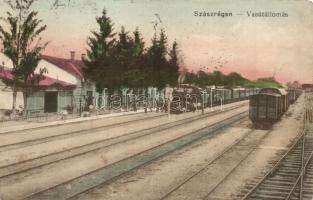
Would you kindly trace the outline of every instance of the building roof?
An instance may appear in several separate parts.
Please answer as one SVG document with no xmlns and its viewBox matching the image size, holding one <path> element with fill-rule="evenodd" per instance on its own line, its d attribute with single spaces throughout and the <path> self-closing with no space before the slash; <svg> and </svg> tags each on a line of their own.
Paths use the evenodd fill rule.
<svg viewBox="0 0 313 200">
<path fill-rule="evenodd" d="M 285 89 L 279 88 L 262 88 L 259 93 L 263 94 L 267 93 L 270 94 L 274 94 L 274 93 L 282 95 L 287 95 L 287 91 Z"/>
<path fill-rule="evenodd" d="M 304 89 L 308 89 L 313 88 L 313 84 L 302 84 L 302 88 Z"/>
<path fill-rule="evenodd" d="M 260 93 L 252 95 L 253 96 L 264 96 L 264 95 L 268 96 L 281 97 L 281 94 L 266 92 L 264 93 Z"/>
<path fill-rule="evenodd" d="M 41 87 L 57 87 L 70 88 L 74 88 L 77 86 L 74 84 L 69 83 L 59 80 L 49 77 L 45 77 L 44 79 L 39 81 L 38 86 Z"/>
<path fill-rule="evenodd" d="M 57 66 L 58 67 L 71 74 L 80 79 L 84 79 L 84 74 L 83 69 L 85 66 L 82 60 L 75 60 L 60 58 L 51 56 L 43 55 L 42 58 L 43 59 L 52 64 Z"/>
<path fill-rule="evenodd" d="M 0 70 L 0 78 L 2 79 L 9 80 L 13 80 L 14 78 L 14 77 L 11 72 L 10 70 Z"/>
<path fill-rule="evenodd" d="M 45 87 L 43 88 L 50 87 L 57 87 L 70 88 L 74 88 L 77 86 L 74 84 L 69 83 L 59 80 L 49 77 L 43 75 L 43 79 L 38 82 L 39 83 L 34 86 L 41 87 Z M 12 74 L 10 70 L 0 70 L 0 79 L 11 80 L 15 79 L 14 78 L 14 75 Z M 33 77 L 29 79 L 36 78 L 34 77 Z"/>
</svg>

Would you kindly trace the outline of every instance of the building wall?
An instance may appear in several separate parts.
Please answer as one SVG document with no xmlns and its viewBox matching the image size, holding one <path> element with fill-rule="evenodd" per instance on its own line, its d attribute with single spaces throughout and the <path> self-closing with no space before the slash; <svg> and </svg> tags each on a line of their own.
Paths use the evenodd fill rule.
<svg viewBox="0 0 313 200">
<path fill-rule="evenodd" d="M 45 68 L 47 71 L 48 72 L 44 74 L 45 76 L 53 78 L 58 80 L 62 80 L 62 81 L 74 84 L 76 84 L 80 81 L 75 76 L 67 72 L 52 64 L 44 60 L 41 60 L 38 65 L 38 66 L 35 71 L 37 73 L 41 72 L 40 71 L 40 69 Z"/>
<path fill-rule="evenodd" d="M 94 84 L 84 82 L 75 76 L 54 65 L 50 63 L 45 60 L 41 60 L 35 72 L 39 73 L 40 69 L 44 68 L 48 71 L 44 75 L 55 79 L 70 83 L 77 85 L 76 89 L 68 90 L 53 88 L 49 88 L 44 91 L 39 91 L 29 95 L 27 102 L 27 110 L 34 112 L 44 112 L 44 99 L 45 91 L 58 91 L 58 112 L 65 110 L 68 106 L 72 106 L 74 112 L 79 112 L 81 107 L 89 106 L 87 105 L 88 94 L 92 94 L 92 97 L 95 97 L 96 93 Z M 0 90 L 0 109 L 11 109 L 12 105 L 12 92 L 3 92 Z M 12 68 L 12 63 L 7 57 L 0 53 L 0 65 L 3 65 L 8 68 Z M 17 106 L 22 105 L 24 108 L 23 101 L 23 97 L 22 93 L 18 93 Z M 0 88 L 1 90 L 1 82 L 0 84 Z M 7 101 L 3 101 L 4 98 Z"/>
<path fill-rule="evenodd" d="M 31 114 L 32 113 L 44 113 L 45 111 L 45 93 L 48 92 L 54 91 L 58 93 L 57 102 L 57 113 L 59 113 L 69 108 L 73 107 L 73 91 L 71 90 L 64 90 L 62 89 L 60 90 L 56 88 L 48 88 L 50 89 L 35 92 L 29 95 L 27 101 L 27 112 Z"/>
<path fill-rule="evenodd" d="M 73 107 L 73 91 L 71 90 L 62 90 L 64 91 L 59 91 L 58 96 L 58 112 L 63 112 L 61 111 L 68 110 L 69 108 L 72 109 Z"/>
<path fill-rule="evenodd" d="M 44 111 L 44 91 L 40 91 L 33 93 L 28 96 L 27 101 L 27 112 L 28 114 L 35 113 L 43 113 Z"/>
<path fill-rule="evenodd" d="M 13 99 L 13 93 L 11 89 L 10 88 L 6 88 L 6 85 L 0 80 L 0 110 L 7 110 L 12 109 Z M 16 103 L 16 107 L 19 107 L 21 105 L 23 108 L 24 106 L 23 96 L 22 92 L 18 92 L 17 95 Z"/>
<path fill-rule="evenodd" d="M 57 104 L 57 112 L 59 113 L 70 108 L 72 108 L 73 112 L 79 112 L 84 110 L 84 108 L 89 106 L 90 104 L 88 101 L 88 95 L 92 95 L 91 97 L 92 102 L 91 104 L 93 104 L 93 97 L 97 94 L 95 90 L 95 88 L 93 84 L 82 84 L 80 83 L 77 88 L 73 90 L 69 90 L 54 88 L 50 88 L 40 91 L 35 92 L 30 95 L 29 96 L 27 100 L 27 107 L 28 112 L 35 113 L 44 113 L 45 103 L 45 92 L 57 91 L 58 93 Z"/>
</svg>

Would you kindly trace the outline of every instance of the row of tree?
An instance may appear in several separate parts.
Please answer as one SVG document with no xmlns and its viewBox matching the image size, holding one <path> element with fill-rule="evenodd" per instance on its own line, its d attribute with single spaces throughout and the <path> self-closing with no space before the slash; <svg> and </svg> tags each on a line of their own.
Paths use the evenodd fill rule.
<svg viewBox="0 0 313 200">
<path fill-rule="evenodd" d="M 101 94 L 104 88 L 108 88 L 109 93 L 124 87 L 131 88 L 140 88 L 155 87 L 159 89 L 164 88 L 167 84 L 172 85 L 176 85 L 178 80 L 179 72 L 179 68 L 177 42 L 174 42 L 170 50 L 169 51 L 167 37 L 163 29 L 161 29 L 159 34 L 155 33 L 150 46 L 146 48 L 141 34 L 138 28 L 131 34 L 122 27 L 120 32 L 117 34 L 114 30 L 112 20 L 108 17 L 105 9 L 103 9 L 102 16 L 95 19 L 100 29 L 97 31 L 92 31 L 92 36 L 88 38 L 88 44 L 87 57 L 83 60 L 86 66 L 85 73 L 88 79 L 96 83 L 96 89 Z"/>
<path fill-rule="evenodd" d="M 226 75 L 219 71 L 215 71 L 211 73 L 208 73 L 200 70 L 196 73 L 192 72 L 187 72 L 185 75 L 184 83 L 196 85 L 200 87 L 204 87 L 210 85 L 224 86 L 228 88 L 232 88 L 237 86 L 246 87 L 254 87 L 258 88 L 269 87 L 276 87 L 278 88 L 283 86 L 272 77 L 262 78 L 260 78 L 254 81 L 245 78 L 240 74 L 236 72 L 228 73 L 230 74 Z"/>
<path fill-rule="evenodd" d="M 196 73 L 192 72 L 188 72 L 186 73 L 184 83 L 196 85 L 200 87 L 204 87 L 210 85 L 221 85 L 229 87 L 240 86 L 241 86 L 245 85 L 248 81 L 248 80 L 241 76 L 239 73 L 233 72 L 227 75 L 225 75 L 221 72 L 219 71 L 215 71 L 211 73 L 208 73 L 200 70 Z"/>
</svg>

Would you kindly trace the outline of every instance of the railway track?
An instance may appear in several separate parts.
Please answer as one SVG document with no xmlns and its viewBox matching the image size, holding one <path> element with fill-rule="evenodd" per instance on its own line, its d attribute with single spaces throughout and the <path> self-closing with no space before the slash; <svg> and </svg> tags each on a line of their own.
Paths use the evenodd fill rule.
<svg viewBox="0 0 313 200">
<path fill-rule="evenodd" d="M 258 138 L 254 140 L 250 140 L 252 139 L 254 130 L 251 130 L 246 134 L 223 151 L 210 161 L 203 167 L 195 172 L 195 173 L 188 177 L 175 187 L 170 190 L 163 196 L 158 200 L 173 199 L 179 199 L 176 197 L 172 198 L 172 194 L 178 193 L 178 197 L 184 197 L 187 199 L 191 199 L 193 198 L 198 199 L 209 200 L 211 195 L 219 185 L 223 183 L 241 164 L 258 146 L 261 141 L 269 135 L 270 131 L 268 131 Z M 202 177 L 207 175 L 205 174 L 211 174 L 208 171 L 210 165 L 218 164 L 220 163 L 224 165 L 231 156 L 234 159 L 231 161 L 236 163 L 234 164 L 229 164 L 232 166 L 228 169 L 223 166 L 227 172 L 225 172 L 223 178 L 218 181 L 213 187 L 208 187 L 208 191 L 205 192 L 207 194 L 198 196 L 194 193 L 195 191 L 192 192 L 187 189 L 185 190 L 183 187 L 185 184 L 192 184 L 190 185 L 198 184 L 197 178 Z M 203 193 L 203 191 L 199 191 L 199 193 Z M 199 185 L 199 188 L 204 185 Z M 192 179 L 195 179 L 193 183 Z M 188 192 L 185 194 L 186 191 Z"/>
<path fill-rule="evenodd" d="M 172 152 L 176 150 L 184 147 L 192 143 L 211 136 L 218 133 L 232 124 L 242 120 L 247 117 L 247 112 L 242 112 L 241 114 L 234 116 L 228 118 L 221 122 L 215 123 L 210 126 L 182 136 L 166 142 L 148 149 L 144 151 L 119 161 L 93 171 L 60 184 L 54 185 L 48 188 L 41 191 L 38 191 L 23 199 L 55 199 L 59 200 L 64 199 L 75 199 L 76 196 L 108 182 L 115 178 L 119 177 L 121 175 L 129 172 L 139 167 L 143 166 Z M 67 188 L 71 188 L 70 190 Z"/>
<path fill-rule="evenodd" d="M 76 147 L 59 151 L 51 154 L 41 156 L 23 161 L 0 167 L 0 179 L 3 178 L 20 173 L 23 173 L 29 170 L 44 166 L 67 159 L 83 155 L 89 153 L 95 152 L 101 149 L 106 148 L 133 140 L 162 131 L 172 128 L 178 127 L 184 125 L 190 124 L 194 122 L 214 115 L 228 112 L 242 107 L 240 106 L 236 106 L 224 110 L 223 112 L 218 111 L 212 112 L 202 115 L 198 115 L 193 117 L 172 122 L 153 127 L 138 131 L 132 132 L 122 135 L 106 139 L 101 140 Z"/>
<path fill-rule="evenodd" d="M 30 139 L 10 144 L 0 145 L 0 152 L 6 151 L 23 147 L 28 146 L 37 145 L 35 144 L 45 143 L 53 141 L 60 139 L 81 135 L 89 133 L 93 131 L 99 131 L 111 128 L 123 126 L 145 120 L 151 120 L 160 118 L 166 116 L 166 114 L 159 114 L 161 115 L 145 116 L 141 116 L 137 118 L 128 120 L 121 120 L 120 122 L 116 123 L 101 125 L 92 128 L 84 127 L 79 130 L 70 131 L 53 135 L 50 135 L 38 138 Z M 34 129 L 26 130 L 28 131 L 41 131 L 41 128 L 36 128 Z M 10 132 L 8 133 L 0 133 L 0 135 L 6 135 L 13 134 Z M 70 125 L 74 125 L 78 123 L 72 123 L 74 124 L 70 124 Z M 18 132 L 22 132 L 20 131 L 15 131 Z M 65 126 L 68 125 L 67 123 Z"/>
<path fill-rule="evenodd" d="M 311 200 L 313 197 L 313 161 L 312 157 L 313 153 L 313 127 L 312 123 L 306 123 L 303 132 L 299 136 L 294 143 L 285 154 L 274 166 L 269 172 L 258 181 L 254 181 L 257 183 L 253 187 L 249 186 L 242 191 L 249 191 L 237 196 L 244 200 L 248 199 L 255 200 L 263 199 L 284 200 L 290 200 L 288 199 L 297 200 Z"/>
<path fill-rule="evenodd" d="M 164 195 L 158 200 L 163 200 L 167 199 L 171 200 L 184 199 L 201 199 L 205 200 L 216 199 L 220 199 L 215 192 L 224 182 L 228 180 L 235 171 L 240 168 L 241 164 L 259 147 L 260 142 L 268 136 L 271 131 L 272 130 L 268 130 L 262 137 L 257 140 L 253 142 L 249 142 L 245 141 L 250 135 L 244 136 L 237 142 L 230 146 L 223 152 L 217 156 L 205 166 L 198 171 L 197 171 L 189 177 L 188 177 L 183 181 Z M 225 170 L 219 172 L 219 176 L 210 175 L 218 172 L 213 171 L 220 166 Z M 206 183 L 202 180 L 212 180 L 212 178 L 216 178 L 215 179 L 214 183 Z M 263 197 L 262 200 L 269 199 L 273 198 Z M 214 168 L 214 162 L 216 166 Z M 229 165 L 233 165 L 230 168 Z M 312 145 L 313 148 L 313 144 L 308 144 Z M 233 152 L 237 152 L 236 154 Z"/>
<path fill-rule="evenodd" d="M 27 139 L 24 141 L 17 142 L 9 144 L 1 145 L 0 146 L 0 153 L 5 151 L 26 147 L 58 140 L 60 139 L 71 138 L 77 136 L 83 135 L 94 132 L 99 131 L 103 131 L 107 129 L 112 128 L 119 127 L 135 123 L 142 121 L 152 120 L 160 118 L 165 117 L 167 116 L 166 112 L 165 114 L 161 114 L 150 116 L 140 116 L 134 119 L 122 119 L 117 123 L 111 123 L 103 125 L 93 125 L 96 126 L 91 128 L 85 127 L 83 127 L 78 130 L 72 130 L 61 133 L 56 133 L 52 135 L 45 136 L 41 136 L 38 138 L 34 137 L 34 138 Z M 228 108 L 224 109 L 226 111 L 245 106 L 245 104 L 239 104 L 241 105 L 232 106 Z M 219 113 L 219 112 L 220 111 L 216 110 L 215 111 L 207 113 L 204 115 L 210 114 L 208 115 Z M 29 131 L 39 131 L 42 129 L 40 128 L 34 128 L 36 129 L 26 130 Z M 3 135 L 13 134 L 9 132 L 10 133 L 0 133 L 0 136 Z M 119 117 L 124 117 L 122 116 L 117 116 L 116 119 L 117 121 Z M 73 123 L 72 125 L 76 124 L 77 123 Z M 134 115 L 136 114 L 131 114 Z M 125 116 L 128 117 L 130 116 Z"/>
</svg>

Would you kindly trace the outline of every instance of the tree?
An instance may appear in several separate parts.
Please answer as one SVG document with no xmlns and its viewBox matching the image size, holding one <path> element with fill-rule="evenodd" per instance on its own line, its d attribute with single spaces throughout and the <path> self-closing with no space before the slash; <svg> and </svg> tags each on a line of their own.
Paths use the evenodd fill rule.
<svg viewBox="0 0 313 200">
<path fill-rule="evenodd" d="M 147 87 L 147 82 L 146 77 L 147 79 L 147 74 L 144 67 L 145 67 L 144 56 L 144 43 L 140 32 L 138 28 L 136 28 L 136 29 L 133 33 L 133 39 L 131 38 L 129 39 L 130 43 L 129 54 L 130 56 L 128 60 L 128 66 L 126 71 L 125 72 L 124 71 L 126 80 L 125 82 L 129 87 L 134 88 L 143 88 Z"/>
<path fill-rule="evenodd" d="M 189 72 L 187 71 L 185 75 L 185 78 L 183 83 L 188 84 L 192 85 L 190 84 L 195 84 L 197 79 L 197 78 L 196 74 L 192 71 L 193 72 Z"/>
<path fill-rule="evenodd" d="M 125 31 L 123 26 L 119 35 L 119 40 L 116 42 L 114 54 L 115 57 L 114 62 L 119 75 L 119 85 L 123 87 L 136 88 L 144 87 L 144 69 L 141 67 L 143 66 L 142 57 L 144 49 L 144 44 L 138 29 L 135 30 L 133 34 L 133 38 L 129 36 L 129 33 Z"/>
<path fill-rule="evenodd" d="M 42 20 L 36 19 L 38 12 L 32 11 L 30 9 L 35 0 L 19 0 L 11 1 L 7 1 L 14 13 L 7 12 L 7 17 L 4 19 L 10 30 L 5 29 L 6 26 L 0 25 L 0 40 L 2 41 L 4 54 L 12 61 L 13 67 L 12 71 L 13 79 L 4 81 L 6 85 L 11 86 L 13 93 L 13 99 L 12 112 L 14 117 L 16 110 L 16 98 L 18 90 L 22 90 L 24 99 L 24 108 L 27 104 L 27 97 L 29 88 L 42 78 L 42 74 L 46 72 L 46 69 L 41 69 L 39 75 L 35 75 L 35 71 L 41 58 L 41 52 L 44 50 L 48 43 L 41 43 L 41 37 L 38 36 L 46 29 L 46 25 L 41 25 Z"/>
<path fill-rule="evenodd" d="M 138 58 L 139 58 L 143 55 L 144 51 L 144 46 L 143 37 L 142 39 L 141 34 L 138 28 L 137 27 L 133 33 L 134 35 L 134 56 Z"/>
<path fill-rule="evenodd" d="M 223 73 L 219 71 L 212 71 L 214 72 L 209 75 L 211 76 L 209 76 L 212 81 L 214 85 L 224 85 L 225 77 Z"/>
<path fill-rule="evenodd" d="M 165 87 L 168 82 L 168 69 L 167 71 L 168 64 L 166 59 L 167 51 L 167 38 L 165 34 L 165 31 L 162 29 L 158 38 L 155 34 L 152 40 L 152 44 L 147 53 L 147 62 L 149 74 L 149 77 L 151 81 L 151 85 L 159 89 L 161 89 Z"/>
<path fill-rule="evenodd" d="M 122 27 L 120 33 L 118 34 L 120 39 L 116 42 L 113 55 L 114 59 L 115 73 L 119 75 L 115 87 L 119 88 L 123 86 L 131 86 L 132 84 L 131 75 L 130 77 L 128 73 L 126 73 L 130 71 L 132 59 L 133 59 L 133 53 L 134 43 L 128 32 L 126 32 L 124 27 Z"/>
<path fill-rule="evenodd" d="M 176 85 L 178 81 L 179 73 L 179 68 L 178 55 L 178 51 L 177 47 L 178 45 L 176 41 L 175 41 L 172 46 L 172 48 L 169 54 L 170 58 L 169 63 L 169 70 L 168 68 L 169 74 L 168 72 L 169 77 L 168 79 L 170 84 L 172 85 Z"/>
<path fill-rule="evenodd" d="M 235 86 L 243 86 L 243 87 L 247 86 L 252 87 L 253 83 L 249 80 L 245 78 L 240 74 L 236 72 L 232 72 L 228 75 L 224 75 L 223 73 L 219 71 L 215 71 L 211 73 L 208 73 L 204 71 L 200 70 L 196 73 L 192 72 L 187 72 L 186 75 L 184 83 L 190 84 L 194 84 L 200 87 L 205 87 L 211 85 L 222 85 L 231 88 Z"/>
<path fill-rule="evenodd" d="M 205 72 L 201 70 L 199 70 L 197 74 L 196 84 L 200 87 L 204 87 L 208 85 L 212 85 L 212 78 L 210 78 L 210 75 Z"/>
<path fill-rule="evenodd" d="M 145 45 L 142 37 L 140 32 L 138 28 L 135 28 L 137 29 L 133 32 L 134 38 L 133 56 L 131 66 L 131 71 L 132 77 L 131 75 L 132 83 L 133 87 L 145 87 L 147 88 L 149 86 L 147 78 L 148 78 L 148 74 L 146 70 L 145 69 L 145 61 L 144 57 Z"/>
<path fill-rule="evenodd" d="M 117 79 L 116 75 L 116 70 L 113 64 L 115 38 L 114 40 L 115 33 L 113 31 L 113 24 L 110 18 L 106 16 L 106 11 L 107 10 L 103 9 L 101 17 L 96 18 L 96 21 L 99 26 L 99 31 L 92 31 L 92 36 L 88 37 L 87 44 L 90 47 L 87 51 L 87 59 L 83 59 L 86 66 L 85 70 L 84 70 L 87 77 L 96 84 L 96 88 L 97 92 L 102 93 L 105 87 L 109 89 L 109 93 L 113 92 L 116 86 Z"/>
<path fill-rule="evenodd" d="M 246 79 L 242 77 L 242 75 L 236 72 L 231 72 L 233 73 L 227 74 L 229 75 L 225 77 L 225 85 L 229 87 L 239 86 L 241 85 L 242 87 L 247 80 Z"/>
</svg>

